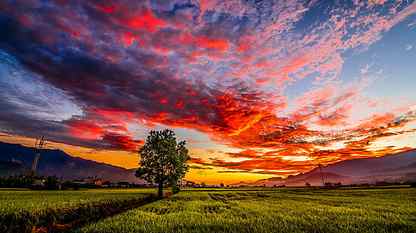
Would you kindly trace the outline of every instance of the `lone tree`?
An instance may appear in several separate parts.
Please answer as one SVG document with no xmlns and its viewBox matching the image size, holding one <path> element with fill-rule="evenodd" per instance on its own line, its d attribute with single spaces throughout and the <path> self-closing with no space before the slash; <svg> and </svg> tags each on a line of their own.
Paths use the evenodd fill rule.
<svg viewBox="0 0 416 233">
<path fill-rule="evenodd" d="M 177 142 L 175 134 L 172 130 L 166 129 L 162 131 L 150 131 L 145 143 L 139 150 L 140 162 L 140 166 L 136 172 L 136 176 L 143 179 L 148 182 L 154 184 L 158 184 L 158 196 L 163 198 L 163 188 L 165 184 L 171 184 L 173 193 L 179 192 L 179 183 L 188 170 L 187 160 L 189 160 L 188 151 L 185 146 L 187 142 L 183 141 Z"/>
</svg>

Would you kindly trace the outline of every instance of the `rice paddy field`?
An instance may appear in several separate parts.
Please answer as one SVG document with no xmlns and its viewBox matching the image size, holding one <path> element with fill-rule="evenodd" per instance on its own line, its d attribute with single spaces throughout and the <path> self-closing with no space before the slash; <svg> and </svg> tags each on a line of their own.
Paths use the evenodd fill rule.
<svg viewBox="0 0 416 233">
<path fill-rule="evenodd" d="M 0 225 L 0 232 L 48 232 L 99 233 L 172 232 L 327 232 L 355 232 L 359 233 L 372 232 L 416 232 L 416 188 L 364 189 L 301 189 L 279 188 L 277 189 L 196 189 L 184 190 L 178 194 L 161 200 L 151 199 L 139 203 L 130 201 L 144 199 L 156 190 L 142 189 L 108 190 L 104 189 L 77 191 L 0 191 L 0 224 L 6 224 L 4 216 L 16 216 L 11 220 L 28 226 L 25 228 L 6 228 Z M 59 219 L 62 214 L 67 215 L 69 209 L 70 222 L 82 218 L 86 220 L 60 228 L 63 221 Z M 113 213 L 108 211 L 108 206 L 120 210 Z M 28 216 L 44 216 L 34 219 Z M 52 213 L 53 218 L 46 217 Z M 102 209 L 103 203 L 106 208 Z"/>
<path fill-rule="evenodd" d="M 13 189 L 0 189 L 0 214 L 15 213 L 17 214 L 24 211 L 33 212 L 41 212 L 50 209 L 72 208 L 94 202 L 104 202 L 122 200 L 136 198 L 147 195 L 155 191 L 151 189 L 96 189 L 72 191 L 36 191 Z"/>
<path fill-rule="evenodd" d="M 74 232 L 93 233 L 101 233 L 120 232 L 124 233 L 145 232 L 283 232 L 354 232 L 358 233 L 373 232 L 416 232 L 416 189 L 390 189 L 318 190 L 296 189 L 280 189 L 275 191 L 260 190 L 254 191 L 218 191 L 184 191 L 172 198 L 161 200 L 84 227 Z"/>
<path fill-rule="evenodd" d="M 36 232 L 61 231 L 56 229 L 56 225 L 59 225 L 66 230 L 71 227 L 102 218 L 104 216 L 130 209 L 130 207 L 137 206 L 149 201 L 148 199 L 153 190 L 147 189 L 97 189 L 73 191 L 39 191 L 8 189 L 0 189 L 0 232 Z"/>
</svg>

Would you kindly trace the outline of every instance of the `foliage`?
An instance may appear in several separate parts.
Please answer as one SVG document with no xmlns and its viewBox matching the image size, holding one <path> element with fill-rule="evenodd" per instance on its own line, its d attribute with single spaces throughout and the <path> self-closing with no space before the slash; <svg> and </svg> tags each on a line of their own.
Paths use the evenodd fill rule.
<svg viewBox="0 0 416 233">
<path fill-rule="evenodd" d="M 49 190 L 55 190 L 59 189 L 59 179 L 58 181 L 57 177 L 53 176 L 48 176 L 45 181 L 44 184 L 46 189 Z"/>
<path fill-rule="evenodd" d="M 0 177 L 0 187 L 7 188 L 28 188 L 33 184 L 34 180 L 34 178 L 29 176 L 11 176 L 9 177 Z"/>
<path fill-rule="evenodd" d="M 374 233 L 378 232 L 391 233 L 395 232 L 408 233 L 416 233 L 416 223 L 413 218 L 416 214 L 416 190 L 412 188 L 392 189 L 305 189 L 295 189 L 283 188 L 274 190 L 265 188 L 254 190 L 235 190 L 219 189 L 212 191 L 184 191 L 174 197 L 149 204 L 114 217 L 103 220 L 97 223 L 93 223 L 83 228 L 78 232 L 87 233 L 110 233 L 114 232 L 125 233 L 154 232 L 168 233 L 173 232 L 189 233 L 194 232 L 248 232 L 252 233 L 281 232 L 301 233 L 310 232 L 330 233 L 334 232 L 347 233 Z"/>
<path fill-rule="evenodd" d="M 167 129 L 162 131 L 150 131 L 145 144 L 139 149 L 140 161 L 140 166 L 135 175 L 153 184 L 158 184 L 159 192 L 158 191 L 159 196 L 163 196 L 163 186 L 168 183 L 172 185 L 174 194 L 179 191 L 178 183 L 184 176 L 188 170 L 187 160 L 189 160 L 188 151 L 186 147 L 186 142 L 184 141 L 177 142 L 175 134 L 172 130 Z"/>
</svg>

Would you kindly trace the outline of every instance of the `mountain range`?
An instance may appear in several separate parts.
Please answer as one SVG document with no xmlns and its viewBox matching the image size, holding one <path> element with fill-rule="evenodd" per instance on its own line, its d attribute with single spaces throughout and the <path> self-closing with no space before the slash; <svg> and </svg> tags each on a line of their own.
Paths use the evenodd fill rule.
<svg viewBox="0 0 416 233">
<path fill-rule="evenodd" d="M 365 183 L 388 182 L 416 182 L 416 150 L 412 150 L 405 152 L 381 157 L 356 159 L 343 161 L 322 167 L 322 170 L 316 168 L 308 172 L 283 178 L 277 177 L 259 180 L 251 183 L 242 182 L 232 185 L 237 186 L 245 185 L 248 186 L 303 186 L 308 183 L 313 186 L 319 186 L 323 183 L 361 184 Z M 49 176 L 53 175 L 66 180 L 79 179 L 91 177 L 95 177 L 114 182 L 125 181 L 132 183 L 142 183 L 144 182 L 134 176 L 135 169 L 127 169 L 119 167 L 71 156 L 60 150 L 42 149 L 37 172 L 38 175 Z M 34 148 L 27 147 L 20 145 L 0 142 L 0 176 L 6 176 L 22 174 L 28 172 L 35 156 L 35 152 Z"/>
<path fill-rule="evenodd" d="M 348 185 L 353 184 L 373 184 L 379 182 L 416 182 L 416 150 L 409 151 L 392 155 L 388 155 L 381 157 L 356 159 L 343 161 L 328 165 L 321 169 L 317 168 L 307 172 L 285 178 L 275 177 L 267 179 L 263 179 L 252 183 L 243 183 L 234 184 L 234 186 L 248 185 L 263 186 L 279 186 L 283 185 L 288 186 L 303 186 L 308 183 L 313 186 L 319 186 L 325 183 L 340 183 Z"/>
<path fill-rule="evenodd" d="M 50 149 L 42 149 L 37 171 L 37 175 L 48 176 L 56 176 L 65 180 L 81 179 L 91 177 L 95 177 L 114 182 L 124 181 L 132 183 L 143 183 L 141 180 L 135 177 L 135 169 L 127 169 L 93 161 L 71 156 L 60 150 Z M 0 142 L 0 176 L 6 176 L 23 174 L 28 172 L 35 157 L 35 152 L 34 148 L 27 147 L 20 145 Z"/>
</svg>

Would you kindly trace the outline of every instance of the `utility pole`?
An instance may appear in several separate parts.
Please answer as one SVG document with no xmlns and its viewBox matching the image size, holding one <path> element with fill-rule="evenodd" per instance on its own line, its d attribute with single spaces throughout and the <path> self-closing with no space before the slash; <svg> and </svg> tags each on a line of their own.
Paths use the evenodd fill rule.
<svg viewBox="0 0 416 233">
<path fill-rule="evenodd" d="M 33 176 L 35 175 L 37 170 L 38 164 L 40 158 L 40 154 L 41 150 L 45 145 L 45 140 L 43 135 L 41 138 L 36 140 L 35 145 L 35 157 L 32 164 L 31 171 Z"/>
<path fill-rule="evenodd" d="M 325 187 L 325 182 L 324 177 L 322 171 L 322 166 L 323 165 L 319 164 L 318 165 L 319 168 L 322 181 L 322 182 L 323 187 Z"/>
</svg>

